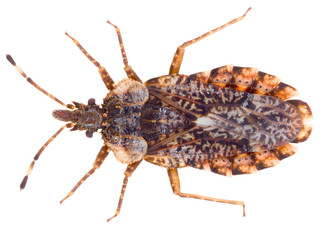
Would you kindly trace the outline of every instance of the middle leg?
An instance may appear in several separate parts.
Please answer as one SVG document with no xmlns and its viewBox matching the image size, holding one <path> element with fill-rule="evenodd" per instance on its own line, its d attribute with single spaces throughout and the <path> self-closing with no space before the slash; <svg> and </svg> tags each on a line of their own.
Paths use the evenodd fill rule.
<svg viewBox="0 0 325 240">
<path fill-rule="evenodd" d="M 72 40 L 85 56 L 98 68 L 98 71 L 104 83 L 108 90 L 112 91 L 115 87 L 115 83 L 114 82 L 104 67 L 103 67 L 86 51 L 76 39 L 71 36 L 66 32 L 65 34 Z"/>
<path fill-rule="evenodd" d="M 125 177 L 124 178 L 122 187 L 118 204 L 116 211 L 114 215 L 108 219 L 107 218 L 107 222 L 108 222 L 119 215 L 123 201 L 126 188 L 127 187 L 128 179 L 136 169 L 138 167 L 142 160 L 132 163 L 130 163 L 127 167 L 127 168 L 124 173 Z"/>
<path fill-rule="evenodd" d="M 95 161 L 93 164 L 93 168 L 86 173 L 83 178 L 79 180 L 79 181 L 68 194 L 67 196 L 60 201 L 60 204 L 68 198 L 74 194 L 74 193 L 85 180 L 95 172 L 101 165 L 109 153 L 110 149 L 104 144 L 101 149 L 97 156 Z"/>
<path fill-rule="evenodd" d="M 124 70 L 129 78 L 137 81 L 141 83 L 142 83 L 141 79 L 140 79 L 132 68 L 128 63 L 128 61 L 126 53 L 122 39 L 121 32 L 120 34 L 120 29 L 115 25 L 111 23 L 111 22 L 107 20 L 107 23 L 111 25 L 115 28 L 117 34 L 120 47 L 123 59 L 124 67 L 125 65 Z"/>
</svg>

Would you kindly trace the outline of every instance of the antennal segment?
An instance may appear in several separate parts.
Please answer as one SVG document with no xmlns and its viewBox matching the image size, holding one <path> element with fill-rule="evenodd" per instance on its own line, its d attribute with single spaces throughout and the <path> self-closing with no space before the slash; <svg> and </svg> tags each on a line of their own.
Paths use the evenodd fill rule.
<svg viewBox="0 0 325 240">
<path fill-rule="evenodd" d="M 23 179 L 20 185 L 20 189 L 22 190 L 25 188 L 28 178 L 29 175 L 31 175 L 33 169 L 36 161 L 40 156 L 43 151 L 54 139 L 55 138 L 66 128 L 70 128 L 73 127 L 73 123 L 68 123 L 60 128 L 45 144 L 41 147 L 35 156 L 28 169 L 27 172 L 26 176 Z"/>
<path fill-rule="evenodd" d="M 75 108 L 74 105 L 70 104 L 66 104 L 64 103 L 60 100 L 42 88 L 37 84 L 29 77 L 27 77 L 27 76 L 24 72 L 19 65 L 17 65 L 11 56 L 7 54 L 6 57 L 7 59 L 16 69 L 29 83 L 43 93 L 57 102 L 63 106 L 64 106 L 70 109 L 74 109 Z"/>
</svg>

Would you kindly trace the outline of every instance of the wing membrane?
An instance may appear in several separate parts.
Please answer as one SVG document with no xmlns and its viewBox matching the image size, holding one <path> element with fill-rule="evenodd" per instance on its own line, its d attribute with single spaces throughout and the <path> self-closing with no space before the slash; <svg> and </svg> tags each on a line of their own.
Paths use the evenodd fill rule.
<svg viewBox="0 0 325 240">
<path fill-rule="evenodd" d="M 275 149 L 289 143 L 296 138 L 302 127 L 301 116 L 297 108 L 282 100 L 271 96 L 252 94 L 231 88 L 221 87 L 207 83 L 203 80 L 183 75 L 169 75 L 149 80 L 146 84 L 149 90 L 150 97 L 142 112 L 155 112 L 157 118 L 144 120 L 142 126 L 145 139 L 149 139 L 147 157 L 151 159 L 160 158 L 161 162 L 165 161 L 166 166 L 178 167 L 203 163 L 213 159 L 225 157 L 233 157 L 243 154 Z M 200 74 L 201 78 L 207 78 L 207 74 Z M 155 129 L 149 133 L 145 129 Z"/>
</svg>

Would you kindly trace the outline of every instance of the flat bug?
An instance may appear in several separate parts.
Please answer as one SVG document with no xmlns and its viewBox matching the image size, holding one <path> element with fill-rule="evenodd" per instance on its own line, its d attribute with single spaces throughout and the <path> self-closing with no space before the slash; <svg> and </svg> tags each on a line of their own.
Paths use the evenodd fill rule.
<svg viewBox="0 0 325 240">
<path fill-rule="evenodd" d="M 73 130 L 86 130 L 86 137 L 92 137 L 93 133 L 99 131 L 102 136 L 104 143 L 92 167 L 60 203 L 70 197 L 85 180 L 99 168 L 111 150 L 119 161 L 127 165 L 116 213 L 106 221 L 109 221 L 118 215 L 122 206 L 123 198 L 129 178 L 143 160 L 166 168 L 173 192 L 180 197 L 194 198 L 243 206 L 243 216 L 245 216 L 245 204 L 241 201 L 220 199 L 181 192 L 177 169 L 189 166 L 228 176 L 253 173 L 259 170 L 277 165 L 281 160 L 295 154 L 296 148 L 289 143 L 298 143 L 307 140 L 312 130 L 310 123 L 312 114 L 308 104 L 299 100 L 287 100 L 297 94 L 296 89 L 280 81 L 278 77 L 259 71 L 255 68 L 239 67 L 228 65 L 211 70 L 194 74 L 188 76 L 179 74 L 185 48 L 243 19 L 251 7 L 243 15 L 213 30 L 180 45 L 177 49 L 170 67 L 169 74 L 151 79 L 143 83 L 129 64 L 119 28 L 108 21 L 116 30 L 126 72 L 127 78 L 115 84 L 104 67 L 88 54 L 78 41 L 66 33 L 82 52 L 97 68 L 108 92 L 101 105 L 97 105 L 94 99 L 89 99 L 87 104 L 78 103 L 66 104 L 43 89 L 24 73 L 10 55 L 6 56 L 8 60 L 29 83 L 42 92 L 69 110 L 53 110 L 53 117 L 66 123 L 38 150 L 19 188 L 24 189 L 36 161 L 50 142 L 66 128 Z"/>
</svg>

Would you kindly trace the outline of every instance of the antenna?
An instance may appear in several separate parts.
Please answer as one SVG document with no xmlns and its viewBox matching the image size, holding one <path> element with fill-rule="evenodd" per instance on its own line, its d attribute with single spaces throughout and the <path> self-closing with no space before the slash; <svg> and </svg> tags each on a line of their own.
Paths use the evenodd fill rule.
<svg viewBox="0 0 325 240">
<path fill-rule="evenodd" d="M 37 84 L 29 77 L 26 75 L 19 65 L 17 65 L 11 56 L 7 54 L 6 57 L 7 59 L 16 69 L 30 84 L 43 93 L 63 106 L 68 108 L 70 109 L 74 109 L 75 107 L 74 105 L 70 104 L 66 104 L 42 88 Z M 29 175 L 31 174 L 35 164 L 35 162 L 40 156 L 43 151 L 65 128 L 69 128 L 73 127 L 73 123 L 68 123 L 60 128 L 45 144 L 41 147 L 35 156 L 28 169 L 26 175 L 23 179 L 20 185 L 21 190 L 25 188 L 28 178 Z"/>
<path fill-rule="evenodd" d="M 19 65 L 18 66 L 10 55 L 6 54 L 6 57 L 7 59 L 16 69 L 29 83 L 43 93 L 63 106 L 69 108 L 69 109 L 73 109 L 75 108 L 74 105 L 70 104 L 66 104 L 64 103 L 60 100 L 42 88 L 37 84 L 29 77 L 27 77 L 27 76 L 24 72 Z"/>
</svg>

